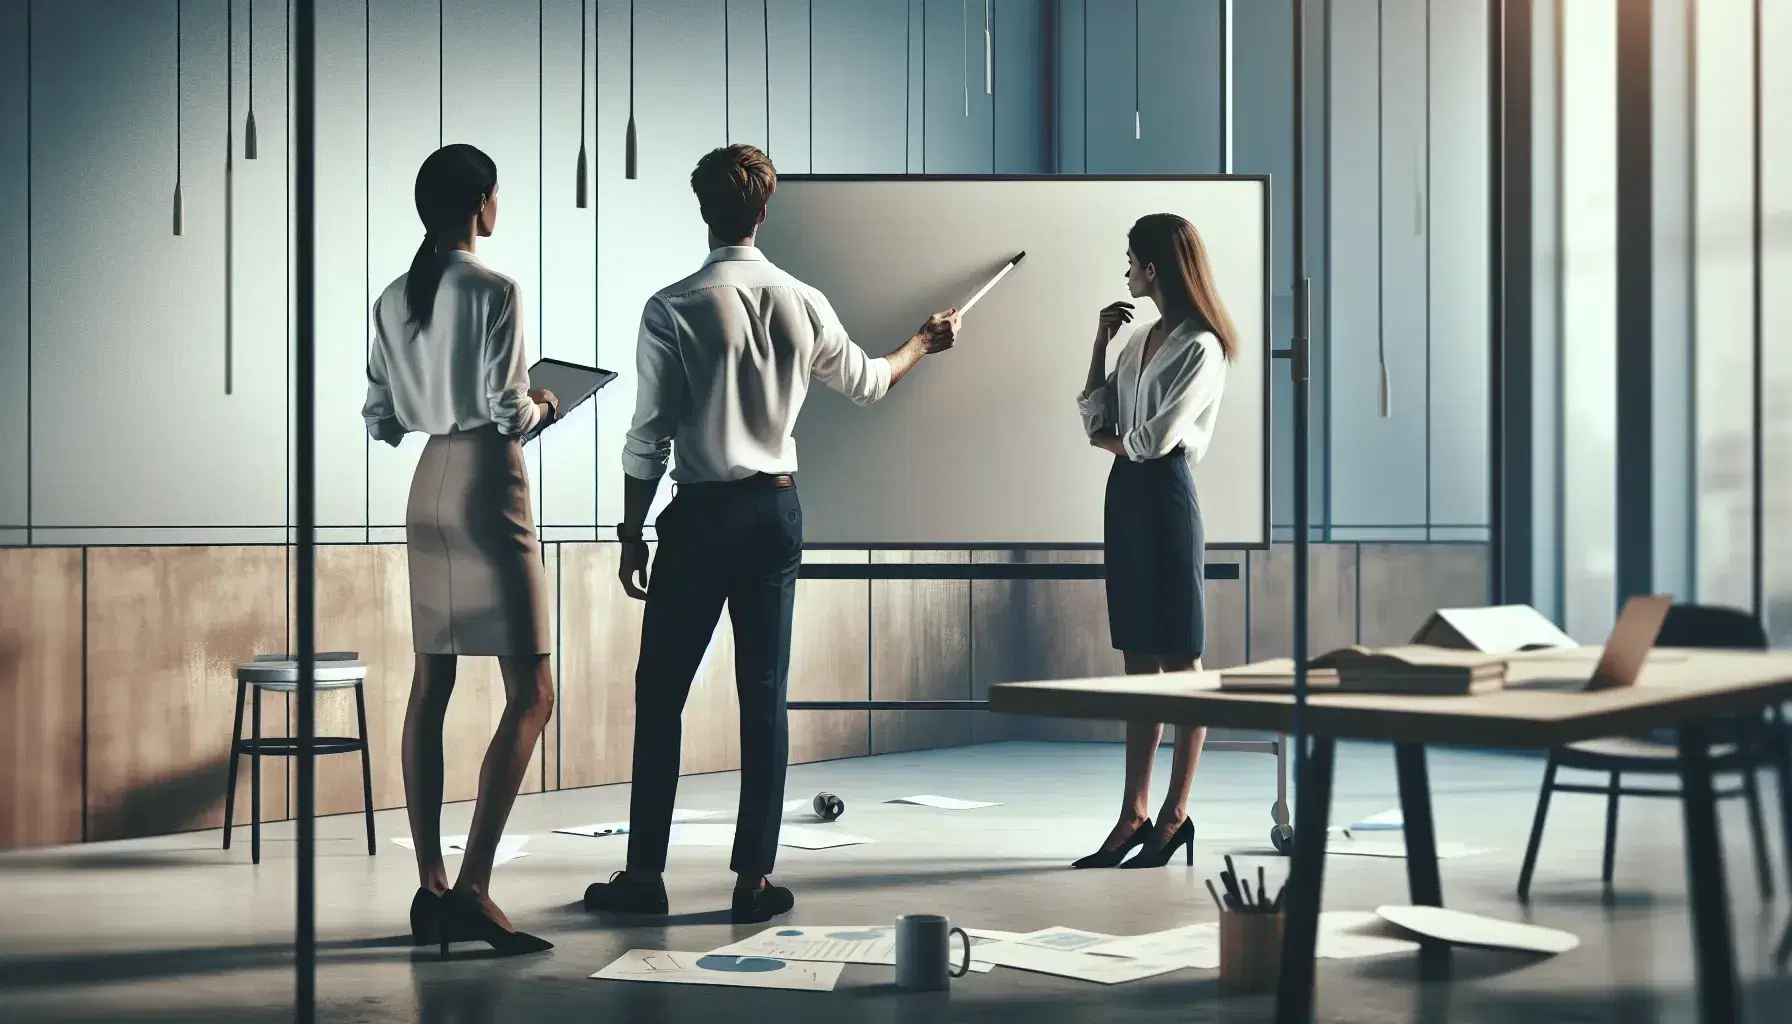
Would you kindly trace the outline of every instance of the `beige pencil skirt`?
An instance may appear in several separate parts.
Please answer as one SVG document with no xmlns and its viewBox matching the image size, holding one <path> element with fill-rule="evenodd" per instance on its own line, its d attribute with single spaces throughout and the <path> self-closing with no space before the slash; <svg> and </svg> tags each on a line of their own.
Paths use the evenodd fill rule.
<svg viewBox="0 0 1792 1024">
<path fill-rule="evenodd" d="M 414 473 L 407 509 L 406 534 L 415 652 L 422 654 L 519 656 L 551 653 L 548 594 L 539 541 L 532 515 L 529 482 L 520 443 L 490 427 L 430 437 Z"/>
</svg>

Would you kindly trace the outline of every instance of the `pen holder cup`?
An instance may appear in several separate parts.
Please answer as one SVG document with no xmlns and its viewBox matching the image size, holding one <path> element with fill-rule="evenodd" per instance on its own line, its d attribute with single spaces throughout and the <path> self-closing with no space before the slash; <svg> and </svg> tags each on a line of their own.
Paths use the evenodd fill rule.
<svg viewBox="0 0 1792 1024">
<path fill-rule="evenodd" d="M 1228 911 L 1221 914 L 1219 931 L 1220 945 L 1220 986 L 1228 992 L 1244 994 L 1268 993 L 1276 990 L 1281 962 L 1285 915 L 1281 913 L 1259 913 Z"/>
</svg>

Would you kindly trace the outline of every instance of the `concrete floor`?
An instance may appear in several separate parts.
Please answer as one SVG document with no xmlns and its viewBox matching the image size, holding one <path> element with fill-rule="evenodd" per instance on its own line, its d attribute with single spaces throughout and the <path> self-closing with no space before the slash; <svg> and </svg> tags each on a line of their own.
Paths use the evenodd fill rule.
<svg viewBox="0 0 1792 1024">
<path fill-rule="evenodd" d="M 379 814 L 379 855 L 366 857 L 357 815 L 326 819 L 319 824 L 320 1020 L 449 1024 L 526 1021 L 749 1022 L 1123 1022 L 1268 1020 L 1270 999 L 1222 997 L 1213 972 L 1190 971 L 1109 988 L 1004 969 L 958 981 L 949 998 L 896 993 L 888 967 L 848 966 L 835 993 L 818 994 L 599 982 L 586 977 L 630 947 L 707 950 L 758 930 L 727 925 L 726 849 L 674 848 L 668 878 L 675 917 L 661 924 L 627 928 L 586 916 L 576 905 L 585 885 L 621 866 L 626 841 L 553 835 L 552 827 L 626 817 L 626 786 L 523 797 L 508 831 L 530 835 L 529 856 L 498 867 L 493 892 L 518 925 L 558 943 L 548 955 L 502 960 L 461 945 L 449 963 L 400 939 L 415 878 L 411 857 L 389 840 L 407 834 L 401 811 Z M 1216 912 L 1200 883 L 1228 852 L 1281 874 L 1286 862 L 1266 856 L 1273 763 L 1261 754 L 1215 753 L 1204 759 L 1196 784 L 1197 865 L 1144 872 L 1067 872 L 1065 863 L 1096 845 L 1113 820 L 1122 752 L 1110 745 L 1007 744 L 799 766 L 789 772 L 792 798 L 828 789 L 847 801 L 842 827 L 876 842 L 832 851 L 783 850 L 777 878 L 798 893 L 794 922 L 843 925 L 885 922 L 904 911 L 946 912 L 958 924 L 1025 931 L 1057 924 L 1126 935 L 1211 919 Z M 1440 750 L 1430 760 L 1440 838 L 1492 847 L 1494 852 L 1442 862 L 1446 902 L 1454 907 L 1567 929 L 1582 937 L 1581 948 L 1552 959 L 1459 949 L 1452 983 L 1417 984 L 1413 957 L 1319 962 L 1318 1020 L 1357 1022 L 1674 1022 L 1695 1020 L 1678 804 L 1636 800 L 1624 804 L 1616 889 L 1603 895 L 1597 876 L 1603 819 L 1598 798 L 1558 796 L 1529 909 L 1512 895 L 1541 769 L 1540 759 Z M 213 832 L 0 855 L 0 1021 L 291 1021 L 292 830 L 284 824 L 266 832 L 262 865 L 250 865 L 246 830 L 227 854 Z M 1751 1021 L 1785 1020 L 1792 977 L 1771 967 L 1770 951 L 1792 903 L 1758 899 L 1738 804 L 1723 809 L 1739 963 Z M 1334 855 L 1327 864 L 1326 907 L 1363 910 L 1406 899 L 1403 861 Z M 1397 805 L 1389 750 L 1349 744 L 1341 748 L 1334 821 L 1347 821 Z M 736 775 L 688 778 L 679 805 L 732 812 Z M 952 812 L 880 802 L 921 791 L 1003 802 L 999 808 Z M 446 809 L 444 833 L 464 831 L 471 805 Z"/>
</svg>

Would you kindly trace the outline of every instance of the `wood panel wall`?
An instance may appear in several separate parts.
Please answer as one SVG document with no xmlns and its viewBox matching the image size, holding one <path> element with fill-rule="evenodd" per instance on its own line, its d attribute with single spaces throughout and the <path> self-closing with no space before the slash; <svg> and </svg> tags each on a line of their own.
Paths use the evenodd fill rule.
<svg viewBox="0 0 1792 1024">
<path fill-rule="evenodd" d="M 10 741 L 0 752 L 0 848 L 213 828 L 221 823 L 236 662 L 289 647 L 290 553 L 279 547 L 160 547 L 156 548 L 0 548 L 0 709 Z M 994 681 L 1118 673 L 1121 660 L 1109 646 L 1101 581 L 804 580 L 799 583 L 790 680 L 792 699 L 984 697 Z M 631 773 L 635 671 L 642 605 L 621 595 L 614 543 L 557 543 L 544 546 L 555 602 L 557 707 L 525 791 L 626 783 Z M 357 651 L 369 666 L 366 694 L 376 807 L 404 803 L 400 745 L 412 669 L 407 567 L 402 544 L 322 546 L 318 555 L 318 648 Z M 1311 548 L 1311 648 L 1403 641 L 1436 608 L 1484 603 L 1487 553 L 1481 544 L 1314 544 Z M 1007 739 L 1112 740 L 1121 734 L 1114 723 L 1045 722 L 977 712 L 800 712 L 790 717 L 792 762 Z M 1240 565 L 1241 579 L 1208 581 L 1208 667 L 1288 653 L 1293 563 L 1288 547 L 1210 556 Z M 733 770 L 739 762 L 732 633 L 724 614 L 687 704 L 682 764 L 687 773 Z M 472 799 L 480 760 L 505 697 L 494 659 L 463 659 L 445 730 L 448 800 Z M 1087 562 L 1101 558 L 1093 551 L 856 551 L 808 551 L 808 562 Z M 342 754 L 319 761 L 319 813 L 353 813 L 362 808 L 359 758 Z M 292 803 L 286 765 L 264 761 L 263 820 L 284 819 Z M 319 734 L 353 735 L 356 727 L 351 693 L 319 695 Z M 264 696 L 264 734 L 284 735 L 290 718 L 286 697 Z M 247 763 L 235 795 L 237 820 L 247 823 Z"/>
</svg>

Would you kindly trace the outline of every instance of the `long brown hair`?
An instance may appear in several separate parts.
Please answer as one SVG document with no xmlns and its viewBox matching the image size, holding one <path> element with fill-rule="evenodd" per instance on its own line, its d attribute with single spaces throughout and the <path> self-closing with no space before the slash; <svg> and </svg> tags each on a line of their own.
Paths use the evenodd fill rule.
<svg viewBox="0 0 1792 1024">
<path fill-rule="evenodd" d="M 1229 361 L 1237 359 L 1237 338 L 1236 329 L 1217 292 L 1206 249 L 1197 230 L 1189 221 L 1175 214 L 1159 213 L 1144 216 L 1137 221 L 1128 234 L 1128 245 L 1138 262 L 1155 266 L 1165 302 L 1181 314 L 1194 317 L 1200 325 L 1216 335 L 1225 358 Z"/>
</svg>

